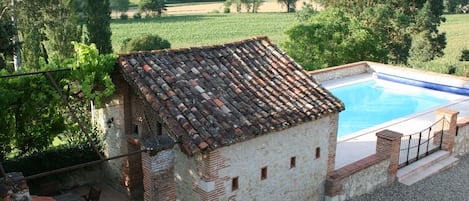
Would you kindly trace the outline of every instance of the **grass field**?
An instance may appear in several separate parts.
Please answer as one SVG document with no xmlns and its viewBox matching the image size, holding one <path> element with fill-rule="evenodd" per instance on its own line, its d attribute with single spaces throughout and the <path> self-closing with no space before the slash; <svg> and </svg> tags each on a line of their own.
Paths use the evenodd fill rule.
<svg viewBox="0 0 469 201">
<path fill-rule="evenodd" d="M 170 16 L 159 18 L 135 20 L 113 20 L 111 26 L 112 32 L 112 41 L 115 52 L 119 52 L 122 41 L 126 38 L 132 38 L 145 33 L 157 34 L 166 39 L 171 43 L 171 47 L 175 48 L 217 44 L 235 41 L 260 35 L 265 35 L 275 42 L 278 43 L 286 39 L 284 32 L 287 28 L 295 24 L 295 15 L 286 13 L 240 13 L 238 14 L 208 14 L 198 15 Z"/>
<path fill-rule="evenodd" d="M 435 59 L 435 60 L 422 65 L 421 68 L 426 70 L 438 72 L 447 73 L 448 71 L 448 67 L 452 65 L 457 67 L 456 75 L 462 75 L 469 76 L 469 62 L 467 61 L 463 62 L 459 61 L 460 56 L 463 49 L 469 49 L 469 14 L 458 14 L 456 15 L 449 15 L 445 16 L 447 20 L 440 26 L 440 31 L 446 32 L 447 41 L 447 45 L 444 51 L 445 55 L 443 57 Z"/>
<path fill-rule="evenodd" d="M 296 22 L 294 14 L 282 13 L 234 13 L 232 14 L 205 14 L 173 16 L 167 16 L 162 18 L 133 20 L 113 20 L 111 27 L 113 33 L 112 38 L 113 47 L 116 52 L 119 52 L 122 41 L 126 38 L 132 38 L 145 33 L 157 34 L 170 41 L 173 48 L 198 46 L 225 43 L 260 35 L 266 35 L 274 42 L 280 44 L 287 38 L 284 34 L 286 29 L 294 25 Z M 448 67 L 452 65 L 457 67 L 456 75 L 465 75 L 469 70 L 469 62 L 460 62 L 459 59 L 463 48 L 469 49 L 469 15 L 465 14 L 459 14 L 457 15 L 446 15 L 447 21 L 443 23 L 440 30 L 447 33 L 447 46 L 445 50 L 445 56 L 424 64 L 419 67 L 425 70 L 446 73 L 448 72 Z"/>
</svg>

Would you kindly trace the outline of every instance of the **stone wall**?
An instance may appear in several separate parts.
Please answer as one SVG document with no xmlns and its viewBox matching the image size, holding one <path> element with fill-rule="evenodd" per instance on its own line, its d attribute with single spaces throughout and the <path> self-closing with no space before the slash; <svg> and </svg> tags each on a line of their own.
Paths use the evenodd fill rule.
<svg viewBox="0 0 469 201">
<path fill-rule="evenodd" d="M 391 160 L 375 155 L 370 156 L 336 170 L 335 173 L 331 174 L 326 183 L 327 195 L 325 200 L 332 201 L 346 200 L 356 196 L 366 193 L 371 192 L 375 189 L 389 184 L 388 171 L 387 171 Z"/>
<path fill-rule="evenodd" d="M 103 139 L 104 153 L 105 157 L 110 157 L 119 155 L 127 152 L 127 144 L 124 130 L 125 126 L 124 124 L 125 120 L 124 104 L 125 102 L 123 94 L 126 93 L 127 87 L 119 85 L 119 82 L 116 82 L 116 91 L 114 95 L 103 100 L 103 103 L 98 107 L 92 111 L 93 117 L 93 121 L 98 130 L 101 135 L 100 138 Z M 104 163 L 106 181 L 114 188 L 123 192 L 125 191 L 124 184 L 124 177 L 121 170 L 127 165 L 125 162 L 125 158 L 118 158 L 120 159 L 111 160 Z"/>
<path fill-rule="evenodd" d="M 402 134 L 387 130 L 376 133 L 377 137 L 376 154 L 371 155 L 360 160 L 328 173 L 328 177 L 325 185 L 326 201 L 343 201 L 362 194 L 370 192 L 377 188 L 390 184 L 395 180 L 398 168 L 398 163 L 399 151 Z"/>
<path fill-rule="evenodd" d="M 458 122 L 458 128 L 457 135 L 455 138 L 455 143 L 454 152 L 452 153 L 459 155 L 464 155 L 468 153 L 469 153 L 469 117 L 464 117 L 466 118 L 459 119 Z"/>
<path fill-rule="evenodd" d="M 324 185 L 327 173 L 329 158 L 329 141 L 332 130 L 330 120 L 337 120 L 336 115 L 330 115 L 317 120 L 299 125 L 295 127 L 261 136 L 236 144 L 218 149 L 206 154 L 199 154 L 191 158 L 180 154 L 176 154 L 176 168 L 175 175 L 178 200 L 324 200 Z M 266 178 L 262 179 L 261 168 L 266 168 Z M 233 187 L 233 178 L 237 178 L 238 183 L 237 188 Z"/>
<path fill-rule="evenodd" d="M 174 154 L 174 150 L 163 150 L 152 156 L 147 153 L 142 154 L 143 177 L 144 191 L 144 201 L 151 201 L 155 200 L 162 201 L 171 201 L 175 200 L 176 196 L 175 188 L 174 171 L 174 162 L 175 158 Z"/>
<path fill-rule="evenodd" d="M 349 76 L 362 74 L 365 73 L 369 73 L 372 71 L 369 67 L 367 63 L 368 62 L 355 62 L 357 63 L 353 63 L 334 67 L 323 69 L 308 72 L 311 77 L 316 81 L 320 83 L 325 81 L 337 79 Z"/>
</svg>

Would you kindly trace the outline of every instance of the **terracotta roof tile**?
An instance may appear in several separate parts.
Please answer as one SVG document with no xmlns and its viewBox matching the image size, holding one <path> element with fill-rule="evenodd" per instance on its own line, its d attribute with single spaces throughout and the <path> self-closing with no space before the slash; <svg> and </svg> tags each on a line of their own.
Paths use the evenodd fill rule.
<svg viewBox="0 0 469 201">
<path fill-rule="evenodd" d="M 119 68 L 125 79 L 152 108 L 169 128 L 175 136 L 181 138 L 184 150 L 191 154 L 204 150 L 209 150 L 243 141 L 259 135 L 291 127 L 304 122 L 311 121 L 325 114 L 339 112 L 344 109 L 343 103 L 318 84 L 309 79 L 305 71 L 287 55 L 265 37 L 259 37 L 221 45 L 178 49 L 171 49 L 147 52 L 142 52 L 120 55 L 119 60 Z"/>
</svg>

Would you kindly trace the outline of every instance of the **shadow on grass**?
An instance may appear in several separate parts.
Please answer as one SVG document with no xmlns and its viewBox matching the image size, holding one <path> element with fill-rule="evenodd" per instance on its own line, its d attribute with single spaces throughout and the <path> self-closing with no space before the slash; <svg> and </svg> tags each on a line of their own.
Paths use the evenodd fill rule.
<svg viewBox="0 0 469 201">
<path fill-rule="evenodd" d="M 123 24 L 142 23 L 163 23 L 168 22 L 166 23 L 183 22 L 194 21 L 198 21 L 216 18 L 222 17 L 226 17 L 227 14 L 199 14 L 197 15 L 184 15 L 166 16 L 150 18 L 134 19 L 128 19 L 124 20 L 120 19 L 114 19 L 112 20 L 112 24 Z"/>
</svg>

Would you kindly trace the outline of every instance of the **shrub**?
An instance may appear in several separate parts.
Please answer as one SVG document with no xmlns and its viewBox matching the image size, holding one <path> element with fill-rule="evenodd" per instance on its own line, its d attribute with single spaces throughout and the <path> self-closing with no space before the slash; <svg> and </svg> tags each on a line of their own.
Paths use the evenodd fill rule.
<svg viewBox="0 0 469 201">
<path fill-rule="evenodd" d="M 141 13 L 140 12 L 136 12 L 133 16 L 134 19 L 141 19 L 142 17 Z"/>
<path fill-rule="evenodd" d="M 223 11 L 223 13 L 230 13 L 230 8 L 229 7 L 225 7 Z"/>
<path fill-rule="evenodd" d="M 461 51 L 461 55 L 459 60 L 462 61 L 469 61 L 469 49 L 464 49 Z"/>
<path fill-rule="evenodd" d="M 127 20 L 128 19 L 128 15 L 125 13 L 121 13 L 123 14 L 120 14 L 119 18 L 123 20 Z"/>
<path fill-rule="evenodd" d="M 24 176 L 28 176 L 44 172 L 79 164 L 97 160 L 99 160 L 99 157 L 94 151 L 89 143 L 83 142 L 85 143 L 74 145 L 69 145 L 59 146 L 47 151 L 35 153 L 25 157 L 22 157 L 4 161 L 2 164 L 6 172 L 22 172 Z"/>
<path fill-rule="evenodd" d="M 170 48 L 170 43 L 166 40 L 157 35 L 154 35 L 146 34 L 139 37 L 131 39 L 127 39 L 123 41 L 122 50 L 127 52 L 132 51 L 146 51 L 155 50 L 159 49 Z"/>
</svg>

